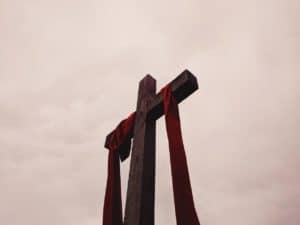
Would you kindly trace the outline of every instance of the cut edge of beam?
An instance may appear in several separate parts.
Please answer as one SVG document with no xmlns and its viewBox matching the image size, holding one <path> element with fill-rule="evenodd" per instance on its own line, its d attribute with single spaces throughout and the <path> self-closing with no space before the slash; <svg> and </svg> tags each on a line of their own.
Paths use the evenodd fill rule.
<svg viewBox="0 0 300 225">
<path fill-rule="evenodd" d="M 198 84 L 197 79 L 190 71 L 186 69 L 179 75 L 173 80 L 170 83 L 173 94 L 178 104 L 198 89 Z M 159 92 L 156 96 L 153 102 L 149 107 L 148 119 L 157 119 L 163 115 L 163 98 L 162 93 Z"/>
<path fill-rule="evenodd" d="M 168 84 L 172 85 L 171 86 L 172 91 L 176 100 L 178 104 L 198 89 L 198 84 L 197 79 L 189 70 L 185 69 L 184 71 Z M 163 114 L 163 97 L 161 93 L 157 93 L 153 101 L 149 107 L 149 109 L 147 119 L 151 119 L 151 120 L 160 118 Z M 108 148 L 108 144 L 113 131 L 107 135 L 105 142 L 104 147 Z M 150 77 L 155 80 L 151 75 L 148 74 L 144 77 Z"/>
</svg>

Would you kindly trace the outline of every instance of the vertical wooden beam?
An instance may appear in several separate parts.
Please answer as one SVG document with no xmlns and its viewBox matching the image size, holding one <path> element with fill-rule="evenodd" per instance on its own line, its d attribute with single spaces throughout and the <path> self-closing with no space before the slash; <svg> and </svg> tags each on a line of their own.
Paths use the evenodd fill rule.
<svg viewBox="0 0 300 225">
<path fill-rule="evenodd" d="M 136 112 L 136 119 L 135 124 L 133 146 L 131 156 L 130 170 L 129 175 L 125 213 L 124 224 L 127 225 L 154 225 L 154 210 L 155 176 L 155 136 L 156 120 L 149 120 L 146 122 L 147 115 L 151 102 L 155 96 L 156 90 L 156 80 L 149 75 L 147 75 L 139 84 L 138 98 Z"/>
</svg>

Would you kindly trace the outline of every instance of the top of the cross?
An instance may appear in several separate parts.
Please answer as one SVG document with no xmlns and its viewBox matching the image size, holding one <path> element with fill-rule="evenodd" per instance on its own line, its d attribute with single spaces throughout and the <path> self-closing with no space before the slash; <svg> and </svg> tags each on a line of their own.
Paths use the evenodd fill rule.
<svg viewBox="0 0 300 225">
<path fill-rule="evenodd" d="M 147 75 L 142 79 L 148 79 L 155 80 L 155 78 L 149 74 L 145 74 Z"/>
<path fill-rule="evenodd" d="M 177 102 L 179 103 L 182 101 L 198 89 L 198 84 L 197 79 L 190 71 L 186 69 L 179 75 L 173 80 L 169 83 L 171 85 L 172 91 Z M 157 93 L 156 95 L 150 103 L 147 114 L 147 119 L 157 119 L 161 116 L 163 115 L 163 97 L 161 93 Z M 155 83 L 155 79 L 150 75 L 148 73 L 142 81 L 141 79 L 140 85 L 145 85 L 151 83 Z M 108 134 L 106 141 L 105 146 L 107 146 L 107 140 L 109 140 L 109 136 Z"/>
</svg>

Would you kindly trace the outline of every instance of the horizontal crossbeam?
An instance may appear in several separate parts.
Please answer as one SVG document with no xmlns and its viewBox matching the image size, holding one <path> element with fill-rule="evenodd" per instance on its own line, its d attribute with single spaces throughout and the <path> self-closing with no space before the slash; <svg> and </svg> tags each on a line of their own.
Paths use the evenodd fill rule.
<svg viewBox="0 0 300 225">
<path fill-rule="evenodd" d="M 170 82 L 171 87 L 173 94 L 177 101 L 177 104 L 181 102 L 190 95 L 198 89 L 198 84 L 197 79 L 190 71 L 186 70 L 184 70 L 181 74 L 177 76 L 174 80 Z M 158 119 L 164 114 L 163 109 L 163 97 L 161 93 L 158 93 L 149 103 L 147 115 L 147 119 L 153 120 L 157 120 Z M 108 147 L 108 141 L 110 137 L 111 133 L 107 135 L 105 143 L 105 147 Z"/>
<path fill-rule="evenodd" d="M 185 70 L 172 81 L 170 82 L 172 91 L 175 98 L 176 98 L 177 104 L 181 102 L 199 88 L 198 87 L 197 79 L 192 73 L 187 70 Z M 163 109 L 163 97 L 161 93 L 158 93 L 150 104 L 148 114 L 148 119 L 158 119 L 164 114 Z"/>
</svg>

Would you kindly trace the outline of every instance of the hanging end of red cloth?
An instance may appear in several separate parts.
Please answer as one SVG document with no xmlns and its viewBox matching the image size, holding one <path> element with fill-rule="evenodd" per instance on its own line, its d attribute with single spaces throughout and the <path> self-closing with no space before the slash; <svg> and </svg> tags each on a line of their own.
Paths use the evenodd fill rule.
<svg viewBox="0 0 300 225">
<path fill-rule="evenodd" d="M 114 131 L 113 131 L 108 135 L 107 135 L 104 147 L 110 150 L 114 150 L 118 152 L 119 154 L 120 160 L 123 161 L 129 157 L 130 153 L 131 145 L 133 134 L 135 118 L 135 113 L 131 113 L 129 117 L 120 122 Z"/>
</svg>

